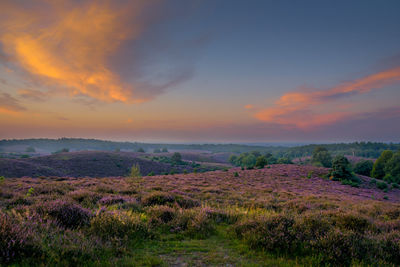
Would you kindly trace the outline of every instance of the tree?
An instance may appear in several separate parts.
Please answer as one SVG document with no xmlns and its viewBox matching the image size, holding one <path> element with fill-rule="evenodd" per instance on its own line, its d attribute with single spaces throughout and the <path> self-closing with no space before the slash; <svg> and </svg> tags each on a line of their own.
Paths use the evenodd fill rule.
<svg viewBox="0 0 400 267">
<path fill-rule="evenodd" d="M 388 182 L 396 183 L 400 183 L 400 151 L 398 151 L 389 159 L 385 165 L 384 169 L 385 173 L 384 180 Z"/>
<path fill-rule="evenodd" d="M 35 148 L 31 146 L 30 146 L 28 147 L 27 147 L 25 151 L 28 152 L 36 152 Z"/>
<path fill-rule="evenodd" d="M 229 159 L 227 160 L 233 165 L 237 165 L 237 161 L 238 157 L 235 155 L 230 155 Z"/>
<path fill-rule="evenodd" d="M 162 151 L 163 152 L 165 153 L 169 151 L 168 150 L 167 148 L 163 148 Z"/>
<path fill-rule="evenodd" d="M 158 148 L 157 148 L 153 150 L 153 153 L 161 153 L 161 150 Z"/>
<path fill-rule="evenodd" d="M 264 168 L 264 166 L 268 164 L 267 159 L 266 160 L 265 156 L 260 156 L 258 157 L 257 157 L 256 161 L 255 166 L 260 169 Z"/>
<path fill-rule="evenodd" d="M 332 164 L 331 176 L 332 176 L 334 180 L 350 180 L 352 181 L 354 177 L 351 171 L 350 163 L 347 158 L 341 155 L 338 155 L 333 159 Z"/>
<path fill-rule="evenodd" d="M 144 153 L 145 152 L 144 149 L 140 147 L 137 151 L 137 152 Z"/>
<path fill-rule="evenodd" d="M 290 159 L 285 157 L 282 157 L 278 159 L 277 162 L 279 164 L 293 164 L 293 163 Z"/>
<path fill-rule="evenodd" d="M 358 174 L 366 176 L 370 176 L 373 168 L 374 163 L 370 160 L 362 160 L 357 163 L 356 164 L 354 168 L 354 172 Z"/>
<path fill-rule="evenodd" d="M 277 163 L 277 159 L 270 153 L 266 153 L 265 156 L 265 157 L 267 160 L 267 164 L 275 164 Z"/>
<path fill-rule="evenodd" d="M 182 157 L 180 153 L 179 152 L 175 152 L 172 156 L 171 159 L 173 163 L 177 164 L 181 163 L 182 159 Z"/>
<path fill-rule="evenodd" d="M 130 177 L 135 178 L 137 178 L 141 177 L 140 168 L 139 164 L 137 163 L 135 164 L 131 167 L 130 176 Z"/>
<path fill-rule="evenodd" d="M 253 154 L 249 154 L 243 159 L 242 163 L 242 167 L 243 166 L 247 168 L 254 168 L 254 167 L 256 163 L 257 159 Z"/>
<path fill-rule="evenodd" d="M 394 153 L 390 150 L 385 150 L 375 162 L 371 173 L 372 177 L 379 179 L 383 179 L 385 175 L 385 166 L 388 161 L 392 158 L 393 154 Z"/>
<path fill-rule="evenodd" d="M 312 161 L 314 164 L 321 165 L 324 167 L 328 167 L 328 168 L 332 166 L 332 158 L 330 154 L 326 148 L 319 146 L 315 148 L 312 157 Z"/>
</svg>

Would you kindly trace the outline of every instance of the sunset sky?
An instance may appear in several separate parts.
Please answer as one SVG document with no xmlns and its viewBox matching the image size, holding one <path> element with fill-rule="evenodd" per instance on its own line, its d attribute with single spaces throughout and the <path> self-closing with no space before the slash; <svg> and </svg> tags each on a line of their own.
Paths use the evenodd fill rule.
<svg viewBox="0 0 400 267">
<path fill-rule="evenodd" d="M 117 1 L 3 0 L 0 4 L 0 139 L 45 137 L 49 138 L 76 137 L 131 141 L 158 142 L 285 142 L 400 141 L 400 0 L 325 1 L 215 0 L 192 1 L 176 0 Z"/>
</svg>

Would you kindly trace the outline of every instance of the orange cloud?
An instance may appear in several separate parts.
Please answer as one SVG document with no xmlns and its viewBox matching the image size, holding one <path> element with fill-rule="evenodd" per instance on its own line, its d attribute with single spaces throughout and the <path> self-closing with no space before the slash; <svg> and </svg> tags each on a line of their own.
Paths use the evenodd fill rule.
<svg viewBox="0 0 400 267">
<path fill-rule="evenodd" d="M 283 95 L 275 102 L 275 106 L 260 111 L 255 114 L 256 118 L 262 121 L 286 125 L 292 125 L 301 128 L 308 128 L 326 124 L 330 124 L 349 116 L 352 113 L 344 110 L 340 112 L 329 112 L 321 113 L 316 110 L 323 105 L 332 102 L 340 98 L 357 94 L 366 93 L 375 89 L 380 89 L 386 86 L 400 81 L 400 67 L 398 67 L 370 75 L 353 81 L 341 84 L 328 90 L 324 90 L 307 92 L 290 92 Z"/>
<path fill-rule="evenodd" d="M 243 107 L 246 109 L 252 109 L 255 107 L 253 105 L 249 104 L 248 104 Z"/>
<path fill-rule="evenodd" d="M 21 112 L 26 111 L 26 108 L 20 105 L 19 101 L 10 95 L 6 93 L 1 93 L 0 96 L 0 113 L 2 113 L 10 115 L 16 115 L 20 113 Z"/>
<path fill-rule="evenodd" d="M 26 72 L 38 78 L 47 85 L 67 88 L 71 95 L 85 95 L 103 101 L 111 102 L 118 101 L 133 103 L 143 102 L 147 99 L 135 96 L 135 86 L 122 82 L 119 76 L 109 67 L 109 59 L 117 50 L 124 41 L 138 39 L 147 21 L 141 18 L 141 13 L 154 1 L 128 1 L 121 5 L 115 5 L 110 1 L 92 1 L 75 3 L 70 1 L 43 1 L 34 3 L 30 9 L 11 3 L 0 3 L 0 8 L 5 15 L 0 21 L 0 41 L 7 56 Z"/>
</svg>

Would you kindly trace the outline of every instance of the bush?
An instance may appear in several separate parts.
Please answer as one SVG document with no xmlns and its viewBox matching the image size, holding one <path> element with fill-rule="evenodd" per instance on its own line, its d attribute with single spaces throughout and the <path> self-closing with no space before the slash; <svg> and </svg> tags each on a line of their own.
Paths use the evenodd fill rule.
<svg viewBox="0 0 400 267">
<path fill-rule="evenodd" d="M 172 208 L 168 206 L 151 206 L 147 211 L 148 216 L 149 214 L 149 221 L 151 225 L 155 226 L 164 224 L 169 222 L 173 220 L 176 216 L 176 211 Z"/>
<path fill-rule="evenodd" d="M 378 188 L 382 190 L 384 190 L 388 188 L 388 186 L 386 182 L 382 182 L 380 181 L 376 183 L 377 187 Z"/>
<path fill-rule="evenodd" d="M 385 150 L 375 162 L 371 173 L 372 177 L 379 179 L 383 179 L 385 175 L 385 166 L 388 161 L 392 158 L 393 154 L 393 152 L 389 150 Z"/>
<path fill-rule="evenodd" d="M 162 192 L 155 192 L 145 196 L 142 200 L 142 204 L 145 206 L 161 205 L 165 205 L 170 203 L 174 203 L 175 201 L 175 197 L 172 195 Z"/>
<path fill-rule="evenodd" d="M 293 163 L 289 158 L 283 157 L 281 159 L 280 157 L 277 161 L 278 164 L 293 164 Z"/>
<path fill-rule="evenodd" d="M 96 235 L 105 240 L 115 241 L 119 241 L 122 239 L 139 239 L 147 237 L 150 235 L 147 227 L 144 222 L 140 219 L 139 215 L 130 214 L 117 212 L 100 211 L 95 217 L 93 217 L 90 223 L 90 232 Z"/>
<path fill-rule="evenodd" d="M 249 220 L 239 223 L 234 226 L 234 231 L 239 238 L 244 239 L 248 243 L 250 247 L 275 252 L 282 252 L 284 253 L 293 251 L 295 247 L 295 232 L 293 231 L 294 219 L 287 215 L 283 215 L 279 214 L 264 218 L 260 218 L 256 220 Z"/>
<path fill-rule="evenodd" d="M 264 168 L 265 164 L 266 166 L 267 164 L 268 163 L 266 158 L 264 157 L 266 156 L 259 156 L 259 158 L 258 156 L 256 160 L 255 167 L 256 167 L 260 169 Z"/>
<path fill-rule="evenodd" d="M 367 176 L 371 176 L 371 172 L 373 168 L 373 162 L 369 160 L 362 160 L 357 163 L 356 164 L 354 168 L 354 172 L 361 175 Z"/>
<path fill-rule="evenodd" d="M 56 220 L 56 221 L 60 226 L 73 229 L 81 226 L 88 225 L 92 216 L 91 212 L 89 210 L 85 209 L 78 205 L 73 203 L 61 200 L 57 200 L 45 204 L 43 207 L 38 207 L 38 211 L 46 213 L 47 215 Z"/>
<path fill-rule="evenodd" d="M 347 158 L 341 155 L 337 155 L 332 162 L 332 167 L 331 176 L 332 176 L 334 180 L 338 180 L 342 181 L 343 180 L 347 180 L 356 182 L 358 181 L 353 175 L 351 172 L 350 164 Z"/>
<path fill-rule="evenodd" d="M 9 263 L 14 261 L 19 258 L 28 257 L 35 253 L 37 249 L 32 240 L 32 233 L 31 229 L 27 228 L 14 218 L 0 211 L 0 263 Z"/>
<path fill-rule="evenodd" d="M 396 152 L 387 162 L 384 167 L 385 176 L 384 179 L 385 181 L 390 182 L 400 183 L 400 151 L 398 152 Z"/>
<path fill-rule="evenodd" d="M 182 161 L 182 157 L 180 153 L 178 152 L 176 152 L 172 155 L 171 160 L 174 164 L 180 164 Z"/>
<path fill-rule="evenodd" d="M 101 199 L 101 195 L 97 193 L 91 191 L 85 190 L 77 190 L 79 191 L 74 191 L 69 193 L 68 196 L 69 197 L 85 207 L 92 207 Z"/>
</svg>

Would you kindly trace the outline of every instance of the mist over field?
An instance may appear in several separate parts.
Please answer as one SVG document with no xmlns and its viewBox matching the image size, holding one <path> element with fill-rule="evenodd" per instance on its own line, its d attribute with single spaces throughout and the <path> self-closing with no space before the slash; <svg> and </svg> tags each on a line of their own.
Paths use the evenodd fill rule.
<svg viewBox="0 0 400 267">
<path fill-rule="evenodd" d="M 394 0 L 380 1 L 332 1 L 148 0 L 144 1 L 102 0 L 60 0 L 56 1 L 2 0 L 0 4 L 0 266 L 400 266 L 400 260 L 400 2 Z"/>
</svg>

